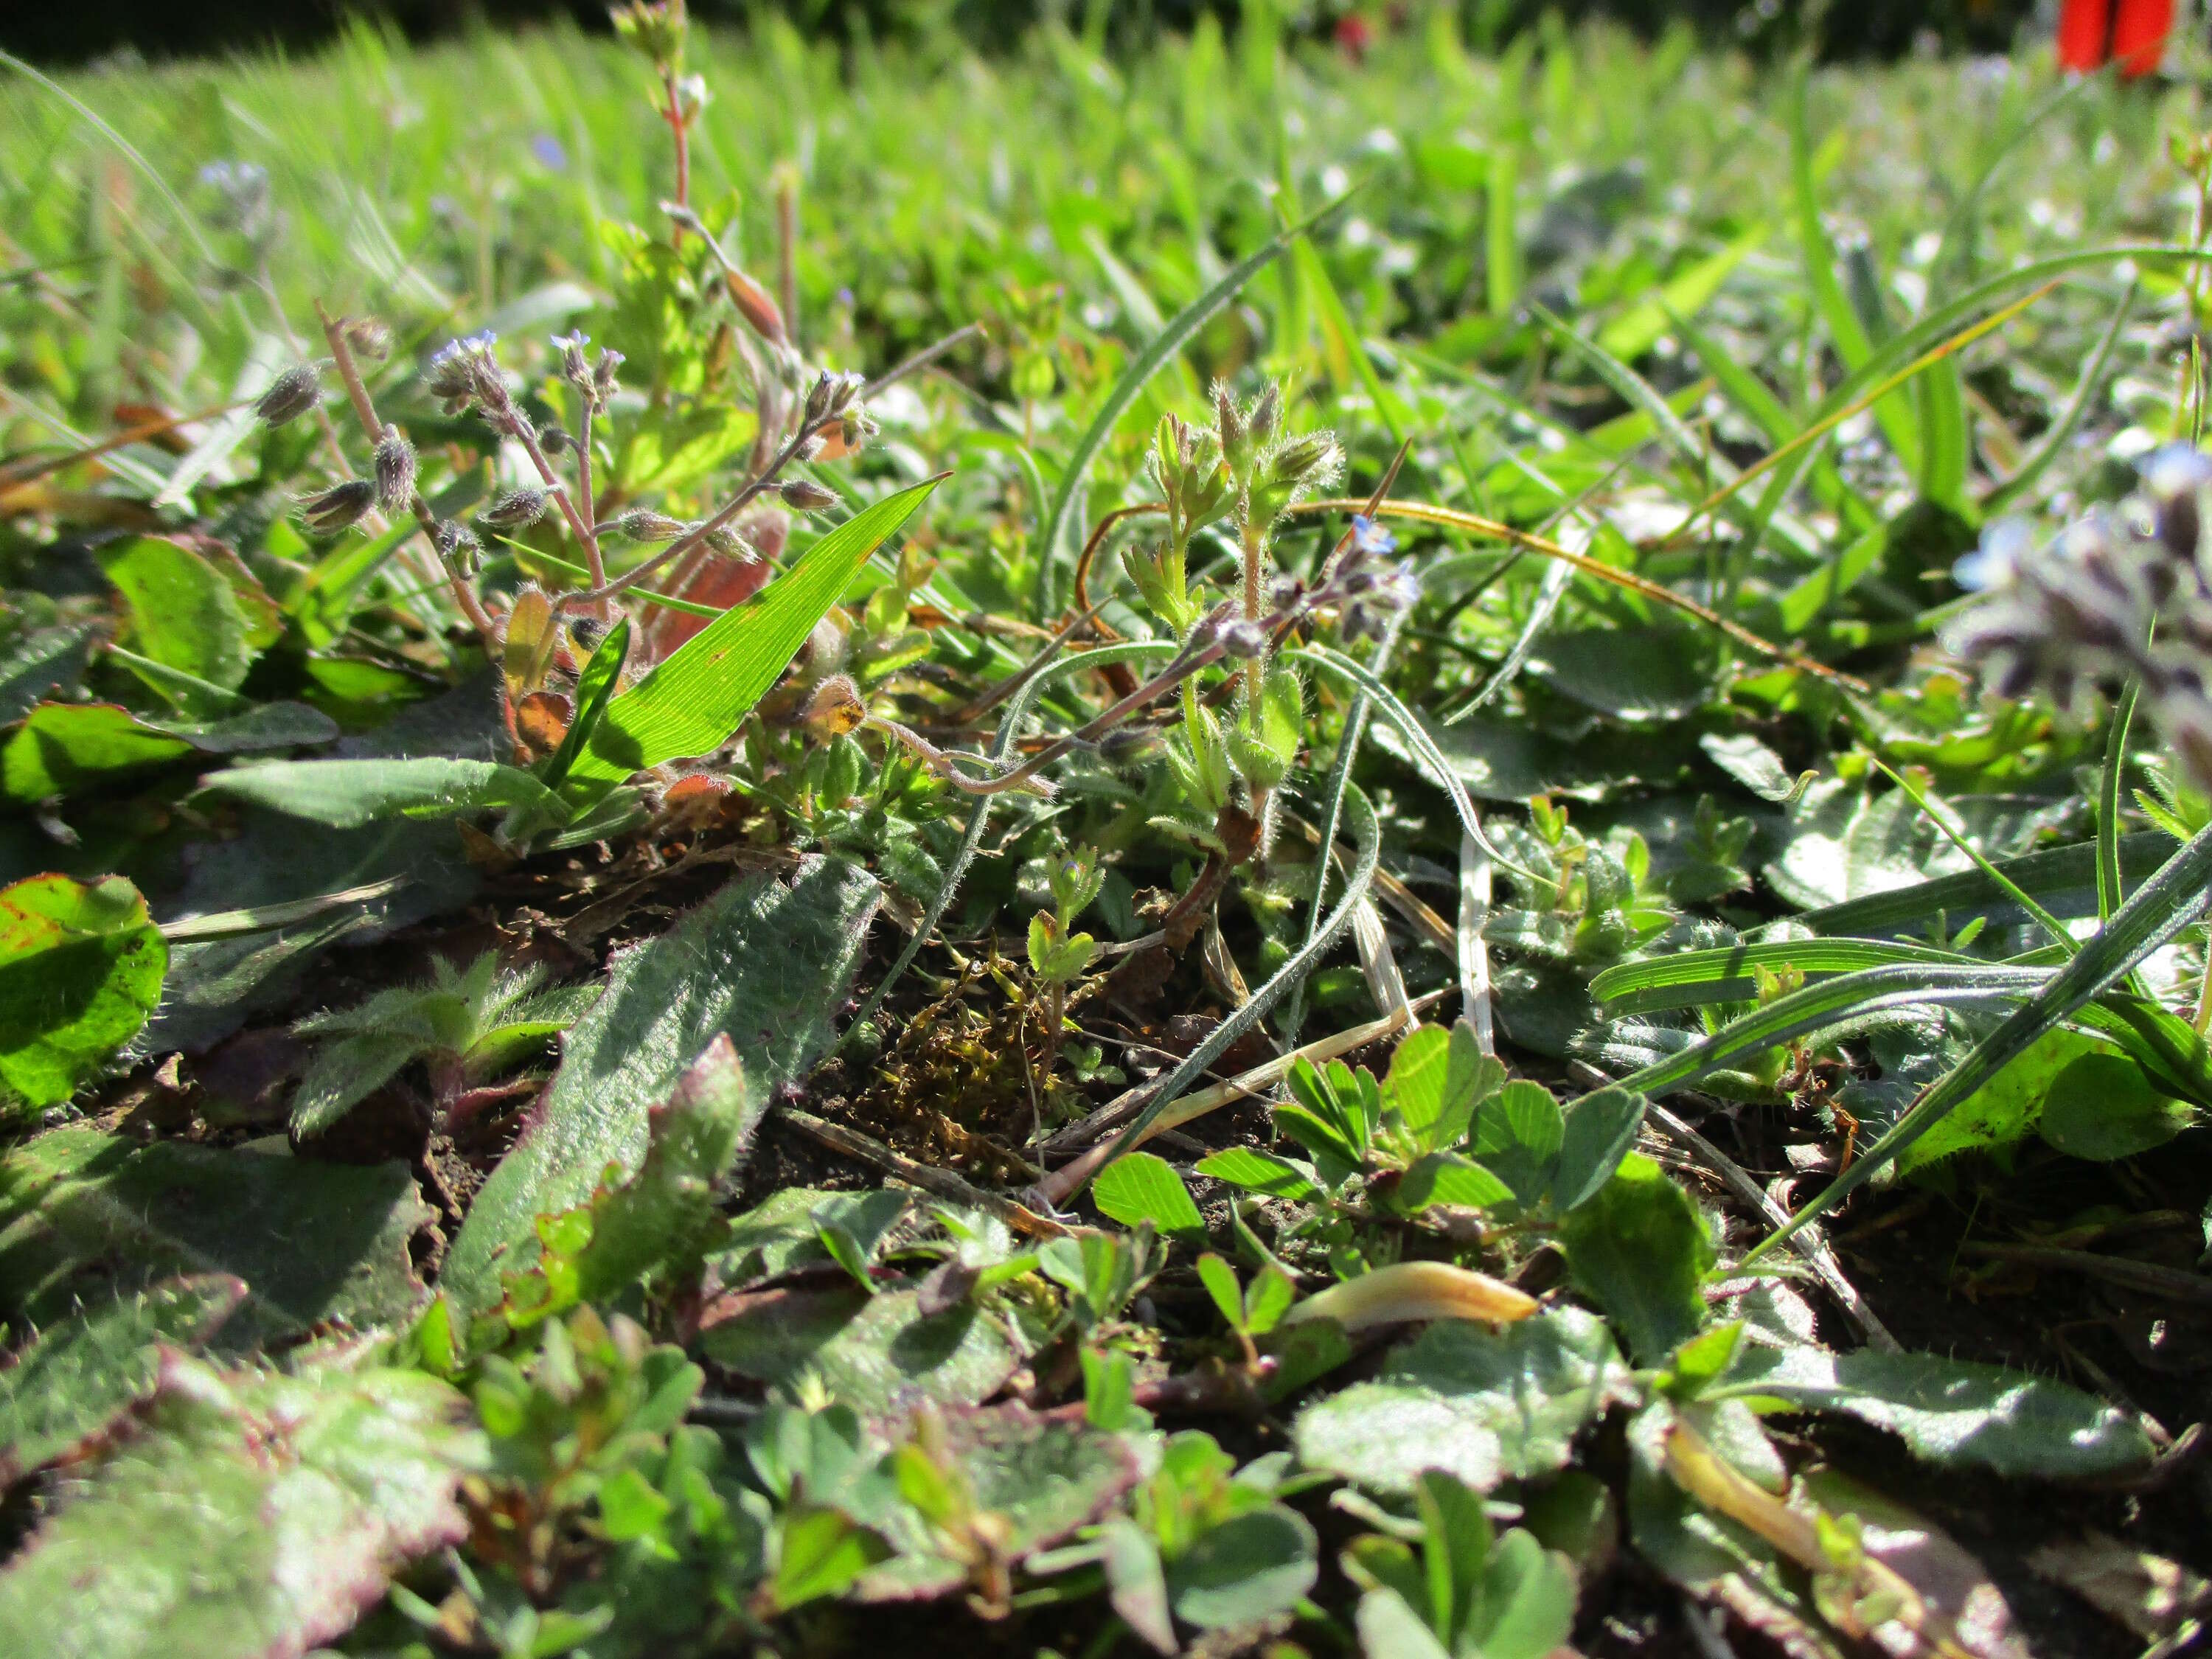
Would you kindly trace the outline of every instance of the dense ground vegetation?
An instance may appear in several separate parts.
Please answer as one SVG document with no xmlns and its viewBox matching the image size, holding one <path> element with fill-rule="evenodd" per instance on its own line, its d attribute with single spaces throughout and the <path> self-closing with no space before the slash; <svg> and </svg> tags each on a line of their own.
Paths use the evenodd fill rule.
<svg viewBox="0 0 2212 1659">
<path fill-rule="evenodd" d="M 2088 1655 L 2182 1650 L 2207 1607 L 2206 1475 L 2212 729 L 2200 268 L 2212 158 L 2193 58 L 2155 87 L 2060 82 L 2034 58 L 1820 71 L 1553 27 L 1481 57 L 1442 8 L 1350 44 L 1287 39 L 1260 12 L 1124 58 L 1049 28 L 986 59 L 949 33 L 841 53 L 783 26 L 709 35 L 647 6 L 611 42 L 531 34 L 413 54 L 366 33 L 318 59 L 52 78 L 10 64 L 0 104 L 0 1646 L 60 1655 L 969 1653 Z"/>
</svg>

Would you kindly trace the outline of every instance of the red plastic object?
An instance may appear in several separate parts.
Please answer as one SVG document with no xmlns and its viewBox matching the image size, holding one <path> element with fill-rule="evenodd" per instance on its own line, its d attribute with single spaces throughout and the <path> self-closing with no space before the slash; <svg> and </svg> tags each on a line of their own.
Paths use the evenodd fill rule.
<svg viewBox="0 0 2212 1659">
<path fill-rule="evenodd" d="M 2173 0 L 2119 0 L 2112 40 L 2112 55 L 2119 61 L 2123 76 L 2130 79 L 2154 74 L 2160 67 L 2173 21 Z"/>
<path fill-rule="evenodd" d="M 2173 0 L 2065 0 L 2059 23 L 2057 41 L 2059 65 L 2069 72 L 2088 73 L 2118 59 L 2123 77 L 2135 79 L 2154 73 L 2160 65 L 2173 21 Z"/>
</svg>

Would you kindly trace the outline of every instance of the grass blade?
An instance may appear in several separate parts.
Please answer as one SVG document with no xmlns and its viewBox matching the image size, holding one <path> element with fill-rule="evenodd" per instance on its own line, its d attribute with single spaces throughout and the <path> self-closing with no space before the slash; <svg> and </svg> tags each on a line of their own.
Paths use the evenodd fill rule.
<svg viewBox="0 0 2212 1659">
<path fill-rule="evenodd" d="M 629 619 L 625 616 L 601 641 L 580 676 L 574 702 L 574 714 L 558 748 L 544 769 L 544 781 L 550 788 L 559 789 L 611 702 L 629 649 L 632 631 Z"/>
<path fill-rule="evenodd" d="M 711 753 L 729 737 L 776 680 L 820 619 L 840 599 L 875 549 L 902 527 L 939 482 L 933 478 L 878 501 L 821 539 L 757 599 L 726 611 L 629 690 L 615 696 L 567 775 L 571 783 L 593 782 L 599 794 L 632 774 L 671 760 Z"/>
<path fill-rule="evenodd" d="M 1744 1259 L 1747 1266 L 1829 1210 L 1882 1170 L 2041 1036 L 2121 979 L 2142 960 L 2212 908 L 2212 829 L 2192 839 L 2125 903 L 2087 945 L 2024 1004 L 1980 1042 L 1843 1174 Z"/>
</svg>

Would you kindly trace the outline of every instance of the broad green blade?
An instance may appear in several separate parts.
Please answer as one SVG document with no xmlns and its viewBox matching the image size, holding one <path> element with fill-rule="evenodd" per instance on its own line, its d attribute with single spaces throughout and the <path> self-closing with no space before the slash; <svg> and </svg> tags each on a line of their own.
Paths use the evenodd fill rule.
<svg viewBox="0 0 2212 1659">
<path fill-rule="evenodd" d="M 936 486 L 934 478 L 878 501 L 821 539 L 756 599 L 726 611 L 628 690 L 615 696 L 567 775 L 569 786 L 589 785 L 588 794 L 599 795 L 632 774 L 669 761 L 708 754 L 725 743 L 783 672 L 817 623 L 836 604 L 873 551 L 904 525 Z"/>
</svg>

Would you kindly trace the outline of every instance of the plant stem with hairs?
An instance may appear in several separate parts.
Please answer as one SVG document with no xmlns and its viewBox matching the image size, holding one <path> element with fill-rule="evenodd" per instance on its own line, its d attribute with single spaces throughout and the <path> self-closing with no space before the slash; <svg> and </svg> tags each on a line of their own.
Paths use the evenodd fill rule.
<svg viewBox="0 0 2212 1659">
<path fill-rule="evenodd" d="M 334 364 L 367 441 L 373 447 L 380 441 L 384 428 L 356 363 L 341 319 L 333 319 L 319 301 L 316 307 L 318 318 L 332 353 Z M 486 653 L 496 659 L 499 650 L 497 624 L 483 605 L 465 573 L 441 550 L 449 589 L 459 610 L 477 632 Z M 437 521 L 418 488 L 411 491 L 408 506 L 434 550 L 438 550 Z"/>
</svg>

